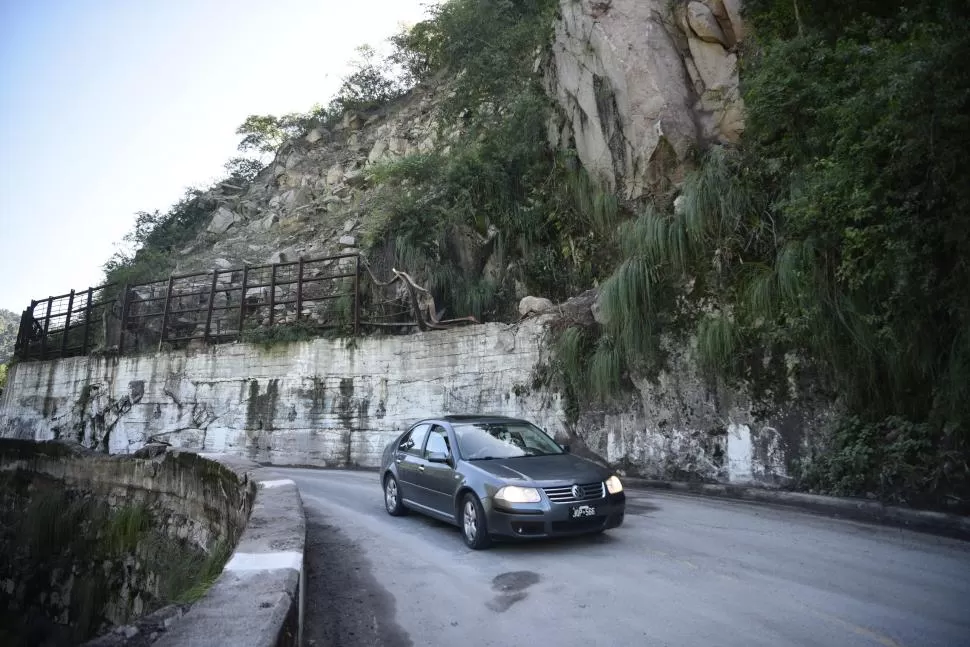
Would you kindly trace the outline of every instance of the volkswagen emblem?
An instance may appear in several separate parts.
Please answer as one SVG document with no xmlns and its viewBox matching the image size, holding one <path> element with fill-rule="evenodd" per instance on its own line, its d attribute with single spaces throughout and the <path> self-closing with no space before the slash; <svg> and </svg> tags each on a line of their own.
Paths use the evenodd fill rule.
<svg viewBox="0 0 970 647">
<path fill-rule="evenodd" d="M 580 499 L 583 493 L 582 488 L 578 485 L 573 485 L 571 489 L 571 493 L 574 499 Z"/>
</svg>

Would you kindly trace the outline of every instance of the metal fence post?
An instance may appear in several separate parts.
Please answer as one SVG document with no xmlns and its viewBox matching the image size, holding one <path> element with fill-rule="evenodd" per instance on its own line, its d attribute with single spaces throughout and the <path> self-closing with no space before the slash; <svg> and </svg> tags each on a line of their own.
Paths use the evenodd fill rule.
<svg viewBox="0 0 970 647">
<path fill-rule="evenodd" d="M 241 295 L 239 316 L 238 335 L 240 339 L 242 337 L 246 311 L 247 295 L 248 273 L 248 264 L 243 269 L 243 274 L 241 290 Z"/>
<path fill-rule="evenodd" d="M 41 340 L 41 355 L 40 359 L 42 360 L 46 359 L 47 351 L 47 339 L 49 328 L 52 306 L 53 298 L 52 296 L 47 299 L 47 306 L 43 329 L 43 336 Z"/>
<path fill-rule="evenodd" d="M 167 333 L 167 322 L 171 303 L 174 280 L 174 276 L 170 276 L 167 289 L 163 313 L 160 337 L 158 348 L 159 352 L 161 349 L 161 344 L 165 341 Z"/>
<path fill-rule="evenodd" d="M 89 287 L 87 291 L 85 310 L 85 320 L 82 347 L 82 355 L 87 355 L 88 349 L 90 331 L 92 299 L 93 293 L 93 288 Z"/>
<path fill-rule="evenodd" d="M 204 344 L 207 344 L 209 340 L 209 335 L 213 311 L 213 307 L 214 295 L 216 290 L 218 271 L 214 270 L 212 274 L 212 279 L 208 301 L 207 314 L 203 340 Z"/>
<path fill-rule="evenodd" d="M 353 314 L 354 320 L 354 335 L 358 337 L 360 328 L 360 297 L 359 293 L 360 281 L 360 256 L 359 253 L 356 257 L 354 284 L 354 310 Z"/>
<path fill-rule="evenodd" d="M 68 305 L 63 329 L 60 353 L 60 357 L 66 356 L 68 333 L 69 335 L 71 318 L 75 295 L 75 291 L 72 289 L 69 294 Z"/>
<path fill-rule="evenodd" d="M 119 327 L 118 348 L 119 355 L 124 353 L 124 346 L 127 327 L 127 322 L 130 303 L 129 294 L 130 288 L 129 284 L 125 283 L 122 288 L 121 297 L 121 305 L 119 317 L 120 321 Z M 104 329 L 104 344 L 105 348 L 109 348 L 108 331 L 106 323 Z M 137 336 L 136 338 L 136 351 L 137 349 Z M 104 312 L 104 305 L 101 310 Z"/>
<path fill-rule="evenodd" d="M 273 263 L 272 267 L 270 285 L 269 308 L 269 326 L 272 327 L 274 322 L 275 300 L 275 296 L 277 269 L 277 265 Z"/>
<path fill-rule="evenodd" d="M 302 255 L 299 259 L 298 268 L 296 306 L 296 321 L 299 322 L 302 312 L 303 290 L 304 259 Z"/>
</svg>

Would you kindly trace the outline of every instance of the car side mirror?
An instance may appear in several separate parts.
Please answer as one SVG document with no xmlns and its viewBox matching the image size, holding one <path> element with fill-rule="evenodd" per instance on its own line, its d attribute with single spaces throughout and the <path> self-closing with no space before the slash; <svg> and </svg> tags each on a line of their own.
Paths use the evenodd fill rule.
<svg viewBox="0 0 970 647">
<path fill-rule="evenodd" d="M 432 463 L 450 463 L 450 459 L 449 455 L 443 452 L 429 452 L 427 456 L 427 460 Z"/>
<path fill-rule="evenodd" d="M 562 444 L 561 445 L 561 446 L 564 452 L 569 453 L 571 452 L 570 444 L 566 443 Z"/>
</svg>

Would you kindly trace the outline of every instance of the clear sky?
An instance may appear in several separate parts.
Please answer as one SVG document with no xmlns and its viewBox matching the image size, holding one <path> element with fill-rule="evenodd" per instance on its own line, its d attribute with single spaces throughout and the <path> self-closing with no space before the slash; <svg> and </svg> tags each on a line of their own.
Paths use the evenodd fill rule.
<svg viewBox="0 0 970 647">
<path fill-rule="evenodd" d="M 379 45 L 403 24 L 422 19 L 429 0 L 0 0 L 0 307 L 20 313 L 31 301 L 100 283 L 103 265 L 132 226 L 136 211 L 166 210 L 191 186 L 205 186 L 220 175 L 224 163 L 237 152 L 235 129 L 249 114 L 306 111 L 316 102 L 325 104 L 337 88 L 358 44 Z"/>
</svg>

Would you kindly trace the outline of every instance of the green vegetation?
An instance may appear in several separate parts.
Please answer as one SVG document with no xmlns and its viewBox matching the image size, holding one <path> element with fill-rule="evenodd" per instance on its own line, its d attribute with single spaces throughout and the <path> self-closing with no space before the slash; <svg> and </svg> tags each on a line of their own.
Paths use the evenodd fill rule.
<svg viewBox="0 0 970 647">
<path fill-rule="evenodd" d="M 70 628 L 62 628 L 72 634 L 72 642 L 82 642 L 95 634 L 102 625 L 104 605 L 116 597 L 126 576 L 130 586 L 139 587 L 157 577 L 157 597 L 148 588 L 141 594 L 149 612 L 166 604 L 193 602 L 203 595 L 219 575 L 231 551 L 227 543 L 219 542 L 207 553 L 166 535 L 154 527 L 151 509 L 139 503 L 114 509 L 98 499 L 72 491 L 64 491 L 61 483 L 15 471 L 0 475 L 0 489 L 4 494 L 0 516 L 7 531 L 0 536 L 0 541 L 5 547 L 5 557 L 0 560 L 0 571 L 10 574 L 18 573 L 27 599 L 35 599 L 50 588 L 52 573 L 75 573 L 70 606 Z M 3 625 L 16 635 L 22 617 L 4 617 Z M 124 561 L 135 557 L 139 566 L 131 571 Z M 141 583 L 130 579 L 132 575 L 145 578 Z"/>
<path fill-rule="evenodd" d="M 20 324 L 20 316 L 10 311 L 4 309 L 0 309 L 0 367 L 9 362 L 13 355 Z M 0 378 L 0 389 L 3 385 L 2 378 Z"/>
<path fill-rule="evenodd" d="M 166 598 L 176 603 L 192 603 L 203 597 L 219 577 L 232 552 L 231 546 L 225 542 L 217 542 L 208 554 L 193 553 L 190 559 L 182 562 L 176 577 L 171 578 L 167 593 Z"/>
<path fill-rule="evenodd" d="M 321 336 L 321 329 L 313 322 L 302 318 L 300 321 L 273 325 L 274 326 L 259 326 L 255 325 L 244 328 L 241 339 L 245 343 L 257 344 L 269 349 L 279 345 L 309 340 Z"/>
<path fill-rule="evenodd" d="M 200 190 L 194 189 L 186 192 L 186 196 L 167 212 L 138 212 L 133 230 L 124 238 L 135 251 L 131 253 L 119 251 L 104 265 L 106 282 L 121 285 L 146 283 L 164 278 L 172 272 L 180 255 L 180 250 L 194 241 L 199 233 L 207 224 L 217 204 Z"/>
<path fill-rule="evenodd" d="M 308 113 L 291 113 L 277 117 L 273 115 L 251 115 L 236 129 L 236 134 L 244 136 L 239 145 L 239 151 L 274 155 L 285 142 L 304 135 L 316 126 L 332 126 L 348 111 L 368 112 L 404 95 L 415 84 L 415 73 L 419 68 L 418 64 L 409 58 L 405 59 L 400 50 L 394 55 L 383 58 L 370 46 L 364 45 L 357 48 L 358 58 L 351 62 L 353 72 L 344 79 L 336 94 L 327 106 L 315 105 Z M 391 40 L 396 43 L 411 42 L 413 37 L 406 30 Z"/>
<path fill-rule="evenodd" d="M 517 2 L 482 0 L 453 0 L 439 7 L 434 15 L 397 41 L 397 60 L 404 60 L 417 80 L 448 77 L 448 96 L 441 108 L 440 136 L 435 150 L 384 165 L 373 172 L 373 181 L 383 187 L 376 210 L 383 225 L 373 242 L 402 267 L 424 277 L 439 306 L 455 315 L 500 318 L 512 315 L 514 280 L 550 298 L 566 298 L 601 278 L 602 265 L 593 258 L 609 249 L 610 226 L 619 210 L 614 197 L 593 186 L 570 154 L 550 150 L 547 140 L 547 121 L 551 105 L 533 69 L 537 54 L 549 44 L 557 3 L 552 0 Z M 494 266 L 485 269 L 490 256 Z"/>
<path fill-rule="evenodd" d="M 602 289 L 607 323 L 600 344 L 586 343 L 587 353 L 618 348 L 621 362 L 571 360 L 563 365 L 595 385 L 593 370 L 640 371 L 663 362 L 658 346 L 661 332 L 695 339 L 699 362 L 713 377 L 749 381 L 766 355 L 790 350 L 813 361 L 847 412 L 819 453 L 800 466 L 801 486 L 839 494 L 875 495 L 890 501 L 969 505 L 970 482 L 968 423 L 970 419 L 970 269 L 965 260 L 970 250 L 965 211 L 970 206 L 969 163 L 963 151 L 970 142 L 970 72 L 958 62 L 970 54 L 970 36 L 951 27 L 968 17 L 964 3 L 816 3 L 806 6 L 780 0 L 746 2 L 756 36 L 744 54 L 741 78 L 748 117 L 744 145 L 737 150 L 711 149 L 684 186 L 681 208 L 674 213 L 649 205 L 636 220 L 621 225 L 622 261 Z M 570 351 L 570 337 L 559 340 Z"/>
</svg>

